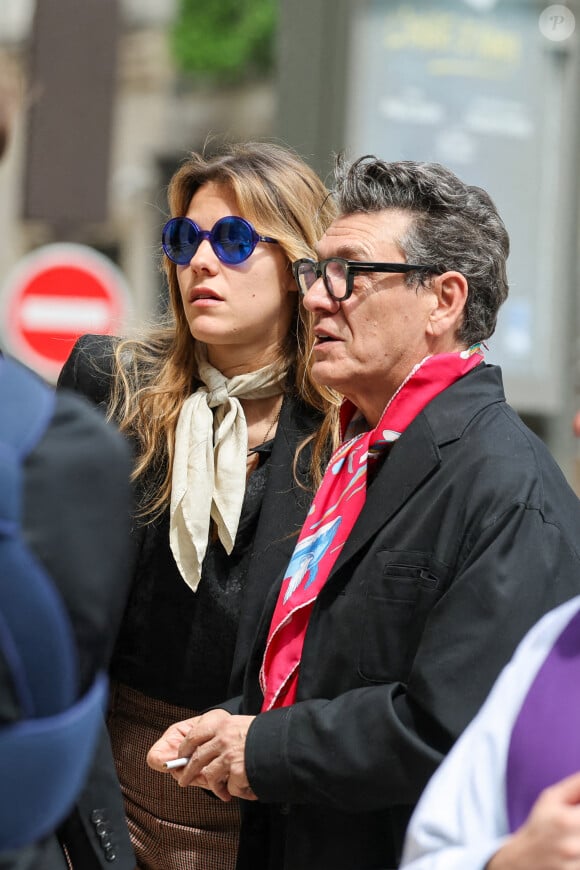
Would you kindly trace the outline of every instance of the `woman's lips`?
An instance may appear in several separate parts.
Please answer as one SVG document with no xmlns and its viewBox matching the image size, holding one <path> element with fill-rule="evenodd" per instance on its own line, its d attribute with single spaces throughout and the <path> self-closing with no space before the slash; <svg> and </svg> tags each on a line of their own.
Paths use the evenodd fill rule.
<svg viewBox="0 0 580 870">
<path fill-rule="evenodd" d="M 190 304 L 210 304 L 223 301 L 222 297 L 215 292 L 207 288 L 200 287 L 193 289 L 190 293 L 189 300 Z"/>
</svg>

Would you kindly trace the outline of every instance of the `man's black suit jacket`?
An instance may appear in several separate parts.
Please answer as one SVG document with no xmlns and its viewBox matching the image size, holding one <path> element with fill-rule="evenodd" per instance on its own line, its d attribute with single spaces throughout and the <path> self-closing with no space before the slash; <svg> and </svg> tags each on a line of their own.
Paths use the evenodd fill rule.
<svg viewBox="0 0 580 870">
<path fill-rule="evenodd" d="M 580 503 L 543 443 L 525 426 L 505 400 L 499 368 L 482 364 L 433 399 L 402 434 L 371 481 L 363 509 L 312 610 L 301 659 L 296 704 L 257 716 L 248 733 L 245 752 L 247 776 L 259 802 L 245 802 L 238 869 L 247 870 L 389 870 L 397 866 L 408 818 L 430 775 L 481 705 L 494 680 L 527 630 L 548 610 L 580 592 Z M 268 629 L 283 575 L 271 590 L 246 671 L 243 701 L 223 705 L 232 712 L 258 714 L 263 700 L 258 679 Z"/>
</svg>

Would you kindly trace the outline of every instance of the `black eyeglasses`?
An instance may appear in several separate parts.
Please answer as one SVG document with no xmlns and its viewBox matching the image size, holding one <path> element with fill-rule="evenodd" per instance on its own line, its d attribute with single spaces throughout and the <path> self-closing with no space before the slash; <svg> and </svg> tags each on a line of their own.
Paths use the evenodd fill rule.
<svg viewBox="0 0 580 870">
<path fill-rule="evenodd" d="M 302 295 L 306 294 L 318 278 L 322 276 L 326 291 L 335 301 L 343 301 L 349 298 L 353 291 L 354 277 L 357 273 L 372 272 L 405 273 L 417 270 L 434 272 L 438 271 L 434 267 L 418 264 L 352 261 L 341 258 L 332 258 L 319 261 L 303 258 L 293 262 L 292 267 L 294 276 Z"/>
<path fill-rule="evenodd" d="M 193 221 L 186 217 L 171 218 L 165 225 L 162 231 L 162 247 L 168 258 L 178 265 L 185 265 L 189 263 L 203 240 L 207 239 L 216 255 L 222 262 L 231 265 L 240 264 L 249 258 L 259 242 L 278 244 L 277 240 L 258 234 L 250 222 L 238 216 L 226 216 L 217 221 L 211 230 L 203 230 Z"/>
</svg>

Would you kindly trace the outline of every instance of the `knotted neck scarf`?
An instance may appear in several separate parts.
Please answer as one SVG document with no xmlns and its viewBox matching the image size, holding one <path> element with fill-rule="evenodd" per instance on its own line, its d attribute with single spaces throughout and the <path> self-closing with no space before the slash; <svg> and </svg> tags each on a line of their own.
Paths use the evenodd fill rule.
<svg viewBox="0 0 580 870">
<path fill-rule="evenodd" d="M 290 705 L 295 702 L 302 650 L 309 620 L 314 604 L 362 510 L 366 499 L 368 465 L 389 447 L 433 398 L 484 360 L 479 344 L 464 351 L 426 357 L 411 372 L 392 397 L 375 428 L 346 440 L 333 454 L 312 504 L 284 578 L 271 623 L 260 675 L 260 683 L 264 697 L 262 711 Z M 358 410 L 346 400 L 341 409 L 341 425 L 343 438 Z"/>
<path fill-rule="evenodd" d="M 170 546 L 178 568 L 187 585 L 195 592 L 199 584 L 203 560 L 206 553 L 211 519 L 215 520 L 218 536 L 227 553 L 231 553 L 234 545 L 246 487 L 246 462 L 248 442 L 247 425 L 240 399 L 262 399 L 282 394 L 287 370 L 275 363 L 249 373 L 227 378 L 208 362 L 206 346 L 198 344 L 196 350 L 199 378 L 203 383 L 183 404 L 176 427 L 170 508 Z"/>
</svg>

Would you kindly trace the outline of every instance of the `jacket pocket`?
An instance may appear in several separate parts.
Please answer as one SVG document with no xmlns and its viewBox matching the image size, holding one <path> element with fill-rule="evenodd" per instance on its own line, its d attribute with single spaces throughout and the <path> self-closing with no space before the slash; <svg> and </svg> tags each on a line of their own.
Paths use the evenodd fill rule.
<svg viewBox="0 0 580 870">
<path fill-rule="evenodd" d="M 379 551 L 376 556 L 380 563 L 372 579 L 366 586 L 360 626 L 359 661 L 359 675 L 369 682 L 406 682 L 430 611 L 442 594 L 447 582 L 448 568 L 430 554 L 418 552 Z"/>
</svg>

